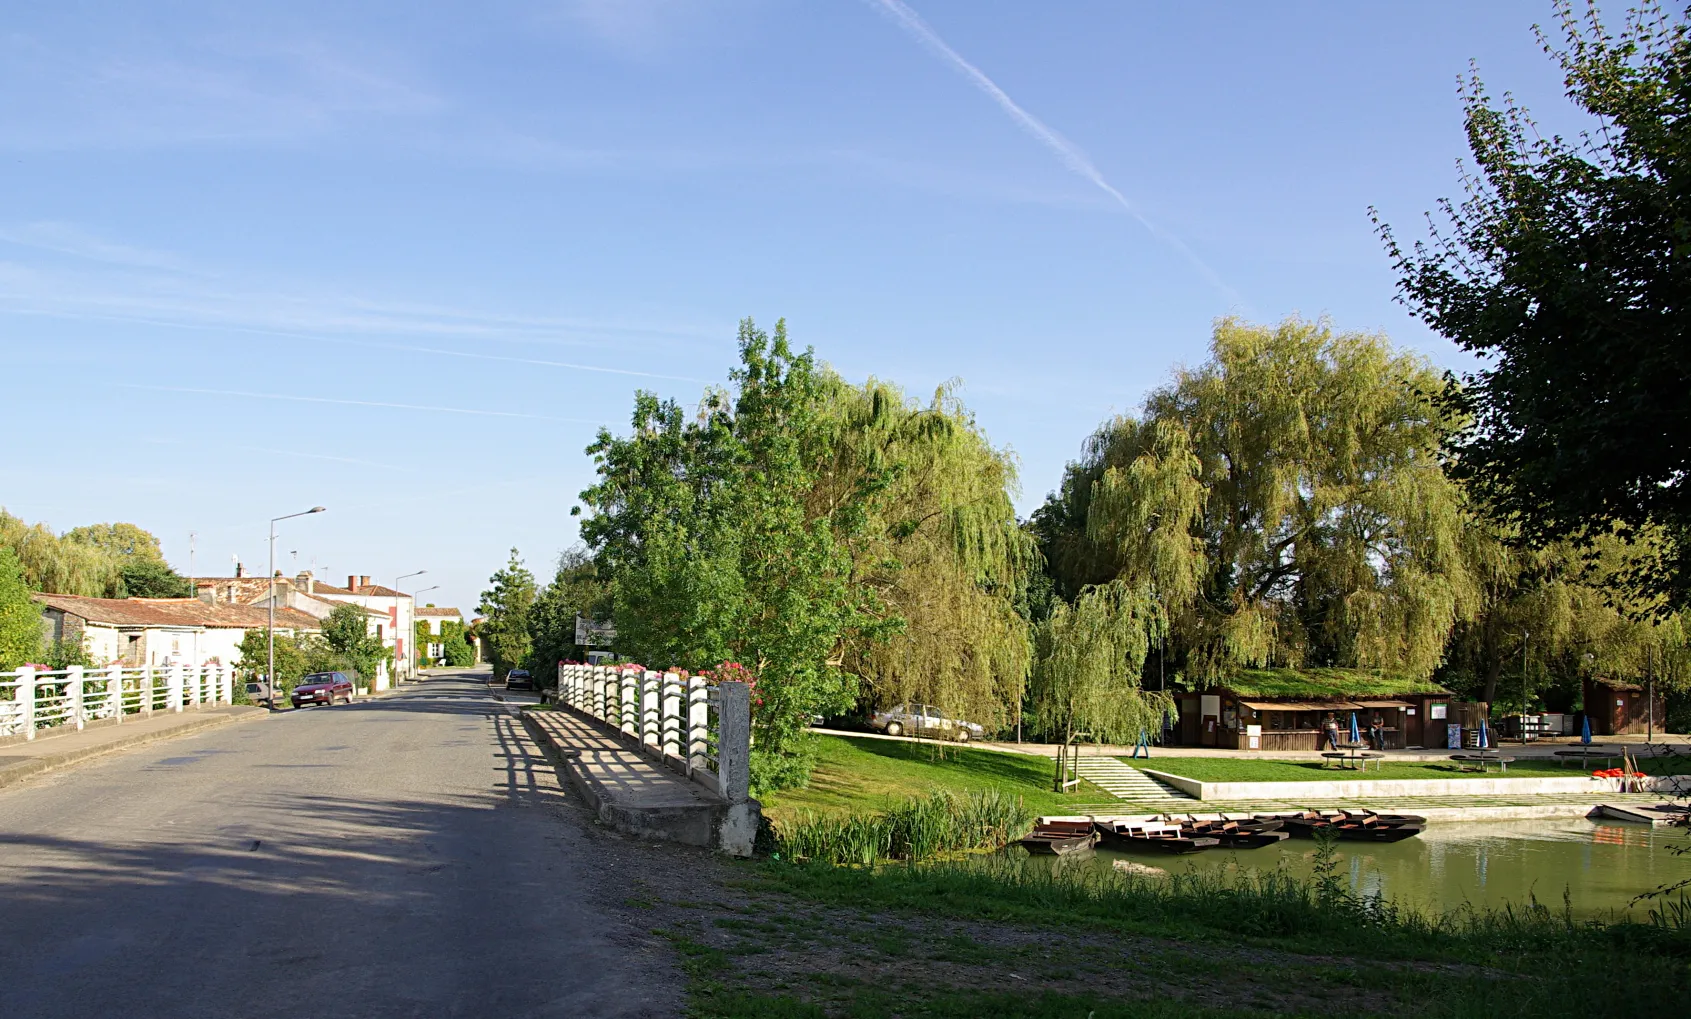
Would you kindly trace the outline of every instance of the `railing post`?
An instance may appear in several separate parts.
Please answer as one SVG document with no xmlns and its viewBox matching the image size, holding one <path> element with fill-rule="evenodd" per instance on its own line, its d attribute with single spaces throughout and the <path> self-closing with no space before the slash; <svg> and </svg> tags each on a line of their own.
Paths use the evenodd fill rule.
<svg viewBox="0 0 1691 1019">
<path fill-rule="evenodd" d="M 638 685 L 640 681 L 632 672 L 622 671 L 620 675 L 621 692 L 619 726 L 623 733 L 633 736 L 638 740 L 640 736 L 639 723 L 639 714 Z"/>
<path fill-rule="evenodd" d="M 202 687 L 204 676 L 204 665 L 189 667 L 187 674 L 188 678 L 188 704 L 197 707 L 202 703 Z"/>
<path fill-rule="evenodd" d="M 690 777 L 695 771 L 709 771 L 709 751 L 708 736 L 709 714 L 709 683 L 703 676 L 693 675 L 687 679 L 686 735 L 687 755 L 687 769 Z"/>
<path fill-rule="evenodd" d="M 679 758 L 681 754 L 682 704 L 682 680 L 678 674 L 666 671 L 663 675 L 661 694 L 660 733 L 662 754 L 667 758 Z"/>
<path fill-rule="evenodd" d="M 596 718 L 603 720 L 607 717 L 606 712 L 608 708 L 606 693 L 607 678 L 601 667 L 593 669 L 590 675 L 591 697 L 590 712 Z"/>
<path fill-rule="evenodd" d="M 183 700 L 184 670 L 181 662 L 172 662 L 169 668 L 167 695 L 167 707 L 173 712 L 181 712 L 183 708 Z"/>
<path fill-rule="evenodd" d="M 18 670 L 18 698 L 20 703 L 25 736 L 27 740 L 33 740 L 36 735 L 36 704 L 35 669 L 26 666 Z"/>
<path fill-rule="evenodd" d="M 216 667 L 217 682 L 218 690 L 217 699 L 219 704 L 226 705 L 232 705 L 232 671 L 231 667 L 220 662 Z"/>
<path fill-rule="evenodd" d="M 154 693 L 153 668 L 150 662 L 143 665 L 141 684 L 141 715 L 150 716 L 154 709 Z"/>
<path fill-rule="evenodd" d="M 643 673 L 641 684 L 641 742 L 654 748 L 662 747 L 661 724 L 662 674 L 648 670 Z"/>
<path fill-rule="evenodd" d="M 123 669 L 121 663 L 115 663 L 108 669 L 107 692 L 107 701 L 116 724 L 121 724 L 124 715 L 123 692 Z"/>
<path fill-rule="evenodd" d="M 69 718 L 76 730 L 81 731 L 85 726 L 84 687 L 85 672 L 84 667 L 77 665 L 67 668 L 68 706 Z"/>
<path fill-rule="evenodd" d="M 719 684 L 717 771 L 719 794 L 730 804 L 745 803 L 749 798 L 749 756 L 751 736 L 750 689 L 745 683 L 724 682 Z"/>
</svg>

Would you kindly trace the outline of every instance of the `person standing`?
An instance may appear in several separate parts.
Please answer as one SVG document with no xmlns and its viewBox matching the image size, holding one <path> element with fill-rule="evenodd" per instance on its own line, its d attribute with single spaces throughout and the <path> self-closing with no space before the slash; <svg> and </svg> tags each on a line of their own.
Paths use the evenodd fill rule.
<svg viewBox="0 0 1691 1019">
<path fill-rule="evenodd" d="M 1383 717 L 1377 712 L 1372 717 L 1369 729 L 1370 742 L 1374 751 L 1384 751 L 1385 733 Z"/>
<path fill-rule="evenodd" d="M 1338 723 L 1335 714 L 1329 713 L 1325 717 L 1324 728 L 1326 749 L 1336 751 L 1340 749 L 1339 744 L 1340 732 Z"/>
</svg>

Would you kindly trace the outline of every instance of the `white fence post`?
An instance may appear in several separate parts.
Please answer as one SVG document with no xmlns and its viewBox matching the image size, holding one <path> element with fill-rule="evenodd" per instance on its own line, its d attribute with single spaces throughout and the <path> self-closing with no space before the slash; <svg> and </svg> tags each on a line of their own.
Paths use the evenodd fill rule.
<svg viewBox="0 0 1691 1019">
<path fill-rule="evenodd" d="M 204 678 L 204 665 L 189 667 L 187 674 L 188 680 L 188 704 L 192 706 L 199 706 L 202 700 L 202 686 Z"/>
<path fill-rule="evenodd" d="M 639 738 L 639 712 L 638 685 L 640 681 L 632 672 L 620 672 L 620 682 L 621 692 L 619 725 L 623 733 Z"/>
<path fill-rule="evenodd" d="M 730 804 L 744 804 L 749 798 L 749 757 L 751 730 L 750 691 L 746 683 L 724 682 L 719 684 L 717 776 L 719 794 Z"/>
<path fill-rule="evenodd" d="M 656 748 L 661 746 L 661 720 L 660 715 L 662 691 L 662 674 L 648 670 L 643 673 L 641 680 L 641 732 L 640 737 L 643 744 Z"/>
<path fill-rule="evenodd" d="M 225 705 L 232 705 L 232 667 L 220 662 L 217 667 L 218 673 L 218 702 Z"/>
<path fill-rule="evenodd" d="M 667 758 L 679 758 L 681 754 L 682 704 L 682 681 L 679 675 L 673 672 L 665 672 L 662 679 L 660 736 L 662 753 Z"/>
<path fill-rule="evenodd" d="M 35 669 L 26 666 L 18 670 L 18 698 L 20 703 L 25 736 L 27 740 L 33 740 L 36 735 L 36 702 Z"/>
<path fill-rule="evenodd" d="M 115 724 L 121 724 L 124 714 L 123 691 L 123 668 L 121 663 L 115 663 L 109 667 L 107 685 L 107 701 Z"/>
<path fill-rule="evenodd" d="M 69 667 L 66 671 L 68 720 L 72 722 L 76 730 L 81 731 L 85 726 L 84 689 L 84 667 L 77 665 Z"/>
<path fill-rule="evenodd" d="M 708 726 L 709 722 L 709 683 L 703 676 L 693 675 L 687 681 L 686 733 L 687 767 L 689 777 L 696 772 L 709 770 Z"/>
<path fill-rule="evenodd" d="M 172 662 L 169 668 L 167 695 L 167 707 L 174 712 L 181 712 L 183 708 L 183 701 L 184 669 L 180 662 Z"/>
<path fill-rule="evenodd" d="M 141 715 L 150 716 L 154 709 L 154 684 L 152 663 L 143 664 L 141 684 Z"/>
</svg>

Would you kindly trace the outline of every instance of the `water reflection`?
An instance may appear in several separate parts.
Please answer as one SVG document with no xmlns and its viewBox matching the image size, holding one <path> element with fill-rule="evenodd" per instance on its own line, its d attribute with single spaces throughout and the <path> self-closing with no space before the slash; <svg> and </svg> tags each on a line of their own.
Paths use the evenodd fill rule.
<svg viewBox="0 0 1691 1019">
<path fill-rule="evenodd" d="M 1581 819 L 1430 825 L 1419 837 L 1388 844 L 1339 843 L 1340 872 L 1359 895 L 1385 897 L 1442 911 L 1466 904 L 1492 906 L 1535 900 L 1560 911 L 1564 898 L 1577 916 L 1595 916 L 1626 910 L 1635 895 L 1691 875 L 1691 853 L 1677 856 L 1669 847 L 1691 847 L 1685 829 L 1594 822 Z M 1315 846 L 1311 840 L 1291 839 L 1270 847 L 1247 851 L 1213 850 L 1189 856 L 1099 850 L 1086 865 L 1128 870 L 1147 867 L 1169 872 L 1229 865 L 1262 870 L 1282 868 L 1299 875 L 1310 874 Z"/>
</svg>

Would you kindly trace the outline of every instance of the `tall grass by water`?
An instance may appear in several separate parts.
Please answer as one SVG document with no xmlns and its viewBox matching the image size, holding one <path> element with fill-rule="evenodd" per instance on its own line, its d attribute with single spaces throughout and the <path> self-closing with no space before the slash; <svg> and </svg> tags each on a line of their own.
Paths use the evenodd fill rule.
<svg viewBox="0 0 1691 1019">
<path fill-rule="evenodd" d="M 1033 813 L 1018 796 L 995 790 L 964 792 L 936 791 L 926 796 L 890 803 L 881 812 L 826 815 L 803 812 L 774 825 L 778 855 L 790 861 L 805 861 L 834 866 L 871 866 L 882 860 L 924 861 L 945 853 L 1000 848 L 1024 834 L 1033 822 Z"/>
</svg>

